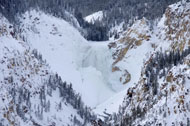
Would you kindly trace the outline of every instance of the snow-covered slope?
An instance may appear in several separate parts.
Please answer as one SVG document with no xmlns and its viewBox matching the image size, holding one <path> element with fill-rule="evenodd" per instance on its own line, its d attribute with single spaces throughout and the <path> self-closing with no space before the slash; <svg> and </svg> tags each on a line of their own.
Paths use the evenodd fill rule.
<svg viewBox="0 0 190 126">
<path fill-rule="evenodd" d="M 111 67 L 111 62 L 109 57 L 111 57 L 108 51 L 107 45 L 102 44 L 98 44 L 89 43 L 83 38 L 79 32 L 68 23 L 63 20 L 45 14 L 41 12 L 32 11 L 25 14 L 21 20 L 23 25 L 22 24 L 23 31 L 24 29 L 23 35 L 25 35 L 28 41 L 32 47 L 38 49 L 39 51 L 47 61 L 50 65 L 51 69 L 61 75 L 62 79 L 67 81 L 73 83 L 73 88 L 81 94 L 83 99 L 87 105 L 94 107 L 101 103 L 114 94 L 114 92 L 107 82 L 109 74 Z"/>
<path fill-rule="evenodd" d="M 84 20 L 90 23 L 94 24 L 95 21 L 101 21 L 103 17 L 103 11 L 99 11 L 97 12 L 96 12 L 92 14 L 85 17 Z"/>
<path fill-rule="evenodd" d="M 86 107 L 82 101 L 80 96 L 72 89 L 71 85 L 64 83 L 60 77 L 56 74 L 51 71 L 49 65 L 43 60 L 41 55 L 35 50 L 31 50 L 31 47 L 25 42 L 20 38 L 24 38 L 19 35 L 20 34 L 15 33 L 12 26 L 4 17 L 0 16 L 0 34 L 0 99 L 0 125 L 4 126 L 8 126 L 12 125 L 17 126 L 23 126 L 46 125 L 55 125 L 59 126 L 74 125 L 80 126 L 81 125 L 88 125 L 92 119 L 97 119 L 91 113 L 90 109 Z"/>
<path fill-rule="evenodd" d="M 189 26 L 189 11 L 190 3 L 180 2 L 173 5 L 169 6 L 162 18 L 159 22 L 157 26 L 156 25 L 147 40 L 146 29 L 147 28 L 143 28 L 143 32 L 139 27 L 135 33 L 145 33 L 145 35 L 139 35 L 146 39 L 140 39 L 141 41 L 148 40 L 150 44 L 153 49 L 142 65 L 142 68 L 139 74 L 140 74 L 137 84 L 133 85 L 126 91 L 126 95 L 122 105 L 119 109 L 119 113 L 114 113 L 108 120 L 108 124 L 113 125 L 119 125 L 123 126 L 128 125 L 152 125 L 169 125 L 167 126 L 176 125 L 190 125 L 190 116 L 189 101 L 190 103 L 189 95 L 189 91 L 190 69 L 189 62 L 190 58 L 189 31 L 187 27 Z M 116 61 L 122 62 L 123 57 L 126 56 L 129 51 L 126 53 L 121 49 L 117 54 L 121 54 L 125 53 L 125 55 L 120 57 L 116 56 Z M 117 42 L 109 44 L 111 48 L 118 48 Z M 133 43 L 138 42 L 138 35 L 132 41 Z M 128 41 L 129 43 L 131 39 L 129 37 Z"/>
<path fill-rule="evenodd" d="M 137 78 L 141 77 L 140 76 L 141 67 L 143 66 L 143 60 L 147 58 L 151 51 L 153 51 L 152 43 L 150 40 L 151 34 L 148 26 L 145 19 L 144 19 L 137 21 L 133 26 L 128 29 L 128 31 L 123 34 L 123 37 L 122 37 L 118 40 L 114 42 L 109 44 L 109 48 L 113 50 L 113 59 L 114 61 L 112 65 L 112 72 L 114 72 L 113 77 L 117 78 L 118 81 L 115 83 L 121 83 L 124 85 L 129 83 L 133 84 L 133 83 L 137 82 Z"/>
<path fill-rule="evenodd" d="M 111 68 L 112 72 L 108 81 L 112 88 L 118 92 L 114 95 L 103 103 L 96 107 L 95 112 L 105 115 L 104 112 L 109 113 L 117 112 L 123 100 L 126 95 L 127 90 L 131 87 L 135 86 L 139 79 L 141 75 L 141 70 L 144 64 L 144 62 L 150 55 L 154 50 L 153 43 L 157 42 L 157 38 L 153 36 L 151 38 L 151 33 L 147 24 L 147 23 L 146 19 L 142 19 L 133 24 L 123 35 L 121 38 L 115 41 L 108 44 L 109 49 L 112 56 Z"/>
<path fill-rule="evenodd" d="M 141 32 L 147 32 L 147 36 L 150 35 L 148 26 L 142 22 L 138 22 L 131 27 L 131 31 L 127 31 L 123 38 L 122 38 L 117 42 L 118 48 L 114 49 L 109 49 L 110 42 L 88 42 L 81 36 L 79 32 L 66 22 L 62 20 L 43 13 L 42 12 L 30 11 L 24 15 L 21 19 L 22 23 L 23 35 L 26 36 L 28 43 L 34 48 L 38 49 L 39 51 L 50 65 L 51 69 L 61 75 L 62 79 L 73 84 L 73 88 L 81 94 L 83 99 L 85 103 L 93 108 L 96 113 L 102 114 L 105 109 L 110 110 L 106 112 L 112 113 L 117 111 L 126 93 L 125 93 L 128 88 L 133 85 L 140 76 L 141 68 L 143 64 L 143 60 L 147 57 L 146 55 L 153 50 L 149 41 L 143 39 L 142 45 L 136 46 L 131 45 L 129 51 L 124 57 L 117 65 L 121 67 L 121 71 L 115 71 L 116 63 L 113 55 L 119 50 L 123 50 L 128 42 L 125 38 L 130 38 L 132 39 L 136 37 L 135 34 L 141 36 L 137 39 L 141 40 L 144 36 L 137 33 L 136 32 L 138 29 L 145 30 Z M 130 83 L 124 85 L 126 77 L 129 72 L 130 75 Z M 124 42 L 119 42 L 123 40 Z"/>
<path fill-rule="evenodd" d="M 61 75 L 62 79 L 72 83 L 74 89 L 80 93 L 85 103 L 93 108 L 98 113 L 102 114 L 105 109 L 109 110 L 109 113 L 116 112 L 124 97 L 128 88 L 134 85 L 137 81 L 140 76 L 141 67 L 143 66 L 143 62 L 144 60 L 154 48 L 151 45 L 153 44 L 148 40 L 150 33 L 149 28 L 146 23 L 146 20 L 138 21 L 125 33 L 121 39 L 113 43 L 107 42 L 101 42 L 103 43 L 95 42 L 87 42 L 80 34 L 80 33 L 66 22 L 60 19 L 45 14 L 41 12 L 31 11 L 31 12 L 24 14 L 21 20 L 22 22 L 22 27 L 24 30 L 23 35 L 25 35 L 29 44 L 34 48 L 38 49 L 40 52 L 50 65 L 51 69 Z M 113 48 L 110 46 L 114 44 L 118 46 Z M 128 52 L 125 52 L 127 48 Z M 136 39 L 136 41 L 132 40 Z"/>
<path fill-rule="evenodd" d="M 60 125 L 89 125 L 90 121 L 95 121 L 96 117 L 85 104 L 91 107 L 94 112 L 101 117 L 105 117 L 105 123 L 112 125 L 119 125 L 123 126 L 130 125 L 180 125 L 189 123 L 189 95 L 190 55 L 190 35 L 189 27 L 190 21 L 189 17 L 190 11 L 190 3 L 182 2 L 169 6 L 162 18 L 151 30 L 149 25 L 149 21 L 144 18 L 135 22 L 127 31 L 123 32 L 122 37 L 115 41 L 111 42 L 87 42 L 75 28 L 65 21 L 42 12 L 32 11 L 27 12 L 20 17 L 20 27 L 15 29 L 4 17 L 0 16 L 0 74 L 0 104 L 0 120 L 0 125 Z M 98 12 L 86 18 L 87 21 L 101 20 L 102 12 Z"/>
</svg>

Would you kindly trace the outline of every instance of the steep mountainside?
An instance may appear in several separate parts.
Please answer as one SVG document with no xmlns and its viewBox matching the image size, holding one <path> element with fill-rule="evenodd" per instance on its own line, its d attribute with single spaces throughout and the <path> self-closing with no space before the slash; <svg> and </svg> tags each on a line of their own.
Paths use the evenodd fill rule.
<svg viewBox="0 0 190 126">
<path fill-rule="evenodd" d="M 121 74 L 118 79 L 122 84 L 133 83 L 135 82 L 136 78 L 139 78 L 140 76 L 141 67 L 143 66 L 143 60 L 146 59 L 146 55 L 151 54 L 149 53 L 155 49 L 151 46 L 150 37 L 151 34 L 149 26 L 147 24 L 147 20 L 146 22 L 145 18 L 134 23 L 133 26 L 128 29 L 126 33 L 125 31 L 122 38 L 118 40 L 109 44 L 109 48 L 113 50 L 113 52 L 112 56 L 114 61 L 112 65 L 112 72 Z M 115 73 L 114 75 L 116 77 L 117 77 Z"/>
<path fill-rule="evenodd" d="M 87 4 L 84 0 L 78 1 L 74 4 L 72 0 L 70 2 L 57 0 L 53 1 L 49 0 L 45 1 L 31 0 L 27 1 L 23 0 L 23 4 L 18 0 L 20 8 L 15 9 L 16 5 L 15 1 L 8 1 L 2 0 L 0 3 L 0 107 L 0 126 L 80 126 L 153 126 L 157 125 L 176 126 L 180 125 L 185 126 L 190 125 L 190 53 L 190 3 L 184 0 L 169 6 L 167 5 L 178 0 L 166 1 L 162 0 L 158 2 L 144 0 L 139 2 L 135 1 L 127 0 L 128 2 L 121 0 L 115 1 L 109 0 L 108 5 L 104 5 L 98 0 L 97 3 L 101 10 L 94 7 L 90 12 L 97 11 L 84 19 L 90 23 L 85 23 L 79 8 L 72 10 L 72 6 Z M 87 41 L 82 35 L 87 33 L 95 40 L 101 40 L 102 34 L 108 30 L 118 40 L 97 42 Z M 84 25 L 86 30 L 82 29 L 82 33 L 78 31 L 81 27 L 78 25 Z M 15 21 L 9 22 L 12 19 L 11 14 L 15 14 Z M 168 6 L 161 19 L 157 18 L 162 16 L 163 9 Z M 124 14 L 126 7 L 131 8 Z M 146 12 L 154 7 L 153 12 Z M 118 35 L 117 29 L 123 34 Z M 130 17 L 125 22 L 126 16 Z M 160 12 L 157 10 L 161 5 Z M 5 7 L 9 7 L 11 9 L 4 9 Z M 121 17 L 116 18 L 119 13 Z M 59 5 L 56 9 L 54 5 Z M 94 27 L 95 31 L 90 28 Z M 138 13 L 142 11 L 142 15 Z M 10 5 L 15 5 L 11 8 Z"/>
<path fill-rule="evenodd" d="M 152 43 L 154 50 L 149 57 L 144 63 L 138 82 L 136 85 L 129 88 L 126 93 L 127 93 L 122 105 L 119 110 L 117 114 L 115 113 L 107 119 L 110 125 L 122 125 L 120 126 L 130 125 L 190 125 L 190 118 L 189 97 L 190 67 L 189 63 L 190 57 L 189 30 L 188 25 L 190 22 L 189 17 L 189 13 L 190 3 L 180 3 L 182 2 L 169 6 L 166 12 L 163 17 L 155 28 L 152 34 L 148 38 L 148 42 Z M 136 42 L 135 38 L 132 42 Z M 139 32 L 142 33 L 149 33 L 147 32 Z M 112 46 L 116 45 L 117 44 L 112 44 Z M 121 41 L 115 42 L 117 43 Z"/>
<path fill-rule="evenodd" d="M 84 105 L 79 94 L 78 94 L 73 90 L 72 85 L 62 81 L 61 77 L 51 71 L 49 65 L 42 59 L 42 55 L 35 50 L 31 50 L 31 47 L 25 42 L 23 40 L 24 37 L 18 34 L 14 33 L 13 26 L 1 15 L 0 32 L 0 85 L 0 125 L 5 126 L 21 126 L 28 125 L 26 126 L 56 125 L 60 126 L 67 125 L 90 125 L 90 120 L 96 120 L 96 116 L 92 115 L 90 108 Z"/>
</svg>

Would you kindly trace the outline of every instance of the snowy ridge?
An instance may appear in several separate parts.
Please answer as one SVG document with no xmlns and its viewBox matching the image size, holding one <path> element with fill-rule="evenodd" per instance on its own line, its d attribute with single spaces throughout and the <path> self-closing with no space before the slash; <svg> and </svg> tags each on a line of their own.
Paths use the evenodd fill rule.
<svg viewBox="0 0 190 126">
<path fill-rule="evenodd" d="M 94 24 L 95 21 L 101 21 L 103 17 L 103 11 L 99 11 L 94 13 L 90 15 L 89 15 L 84 18 L 85 20 L 86 21 L 90 23 Z"/>
</svg>

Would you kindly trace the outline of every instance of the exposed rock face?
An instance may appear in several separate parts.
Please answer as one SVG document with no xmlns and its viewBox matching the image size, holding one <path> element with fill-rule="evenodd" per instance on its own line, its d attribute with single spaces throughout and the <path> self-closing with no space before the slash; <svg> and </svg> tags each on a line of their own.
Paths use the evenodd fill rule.
<svg viewBox="0 0 190 126">
<path fill-rule="evenodd" d="M 165 33 L 164 37 L 163 38 L 168 41 L 171 42 L 171 48 L 175 50 L 178 49 L 181 51 L 185 48 L 185 47 L 190 46 L 190 14 L 189 3 L 187 4 L 177 4 L 169 6 L 167 10 L 166 9 L 165 18 L 165 25 L 163 29 Z"/>
<path fill-rule="evenodd" d="M 150 34 L 149 27 L 148 27 L 146 19 L 141 19 L 143 20 L 138 21 L 130 28 L 123 34 L 123 37 L 116 41 L 109 44 L 109 48 L 113 50 L 113 52 L 112 56 L 114 61 L 112 65 L 112 72 L 116 72 L 118 71 L 122 72 L 122 76 L 118 79 L 124 84 L 127 84 L 131 79 L 131 75 L 128 71 L 127 69 L 123 68 L 119 65 L 121 61 L 122 63 L 125 59 L 127 60 L 126 54 L 127 54 L 129 50 L 137 48 L 137 47 L 142 45 L 145 42 L 149 41 L 150 37 L 151 37 Z"/>
<path fill-rule="evenodd" d="M 144 63 L 141 73 L 141 77 L 136 85 L 128 89 L 127 94 L 123 102 L 123 104 L 120 108 L 118 114 L 113 115 L 112 123 L 123 126 L 130 125 L 134 126 L 139 125 L 147 126 L 148 125 L 152 126 L 155 125 L 186 125 L 190 125 L 190 100 L 189 96 L 190 92 L 190 85 L 189 87 L 190 79 L 190 8 L 190 3 L 183 3 L 179 2 L 179 3 L 169 6 L 163 18 L 159 21 L 157 26 L 151 37 L 147 37 L 150 35 L 144 34 L 147 36 L 142 38 L 142 44 L 149 40 L 150 43 L 153 43 L 153 40 L 157 40 L 153 47 L 155 49 Z M 136 37 L 130 44 L 130 39 L 127 37 L 124 38 L 128 41 L 121 40 L 111 44 L 110 46 L 116 50 L 113 56 L 115 59 L 114 65 L 119 64 L 122 60 L 122 54 L 120 57 L 121 51 L 117 48 L 122 48 L 125 41 L 127 44 L 126 55 L 130 49 L 138 45 L 134 41 L 141 37 Z M 138 32 L 142 29 L 137 29 Z M 139 32 L 144 33 L 146 32 Z"/>
</svg>

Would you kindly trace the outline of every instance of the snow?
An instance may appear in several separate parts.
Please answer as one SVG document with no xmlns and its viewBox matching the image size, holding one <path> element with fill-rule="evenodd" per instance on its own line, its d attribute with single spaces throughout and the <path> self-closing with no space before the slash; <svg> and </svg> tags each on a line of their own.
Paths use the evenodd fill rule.
<svg viewBox="0 0 190 126">
<path fill-rule="evenodd" d="M 190 74 L 190 70 L 188 65 L 184 64 L 180 64 L 178 65 L 173 67 L 170 71 L 177 80 L 166 85 L 166 87 L 160 91 L 163 93 L 166 91 L 168 92 L 168 95 L 159 100 L 159 102 L 155 104 L 151 110 L 147 113 L 147 117 L 139 124 L 146 124 L 146 122 L 150 122 L 151 120 L 154 122 L 155 122 L 154 118 L 156 118 L 156 123 L 164 124 L 169 125 L 175 124 L 176 125 L 180 125 L 180 123 L 182 123 L 186 125 L 187 121 L 187 117 L 190 117 L 189 108 L 189 91 L 188 91 L 190 87 L 189 84 L 189 80 L 188 78 Z M 159 82 L 160 86 L 162 83 L 166 83 L 166 79 L 160 79 Z M 181 96 L 184 96 L 183 101 L 185 103 L 181 104 L 179 101 Z M 171 90 L 171 86 L 176 86 L 176 90 L 172 91 Z M 165 113 L 165 117 L 164 118 L 162 113 Z M 189 60 L 189 56 L 185 58 Z M 185 80 L 185 82 L 183 82 L 183 81 L 183 76 Z M 182 78 L 178 76 L 178 75 L 182 76 Z M 160 115 L 160 111 L 162 112 Z"/>
<path fill-rule="evenodd" d="M 127 34 L 123 34 L 122 38 L 128 35 L 128 37 L 137 39 L 141 35 L 138 33 L 145 33 L 150 36 L 150 40 L 143 40 L 139 46 L 133 45 L 127 52 L 122 60 L 117 63 L 121 71 L 112 72 L 112 66 L 114 61 L 112 55 L 115 50 L 110 50 L 107 45 L 112 41 L 102 42 L 89 42 L 83 38 L 81 34 L 69 23 L 61 19 L 39 12 L 33 10 L 25 13 L 21 19 L 23 34 L 25 36 L 28 43 L 24 43 L 18 37 L 18 40 L 14 38 L 9 34 L 12 30 L 7 20 L 0 15 L 1 23 L 0 21 L 0 26 L 6 29 L 3 34 L 0 34 L 0 59 L 2 60 L 6 56 L 11 59 L 17 58 L 22 63 L 22 55 L 27 60 L 31 58 L 30 55 L 24 55 L 27 49 L 34 48 L 40 52 L 51 68 L 51 70 L 61 76 L 62 80 L 73 84 L 73 89 L 80 93 L 85 104 L 91 107 L 95 113 L 102 117 L 107 113 L 111 113 L 118 112 L 119 106 L 122 105 L 123 100 L 126 95 L 128 89 L 136 85 L 141 77 L 141 73 L 144 66 L 145 60 L 149 59 L 151 55 L 156 51 L 162 51 L 164 52 L 170 48 L 172 43 L 171 41 L 164 41 L 167 27 L 165 24 L 166 19 L 166 15 L 163 15 L 157 26 L 154 27 L 153 31 L 149 31 L 149 28 L 146 24 L 146 20 L 144 19 L 135 22 L 131 28 L 133 32 Z M 170 85 L 176 85 L 179 90 L 168 95 L 167 108 L 165 106 L 166 97 L 162 97 L 147 114 L 147 118 L 140 123 L 145 124 L 147 121 L 154 120 L 155 115 L 157 118 L 157 122 L 163 122 L 170 125 L 177 119 L 183 121 L 185 118 L 184 113 L 175 114 L 173 110 L 174 106 L 178 106 L 177 99 L 186 92 L 184 92 L 183 88 L 188 89 L 190 88 L 189 84 L 190 82 L 189 77 L 190 73 L 189 66 L 184 64 L 177 65 L 170 70 L 174 76 L 183 75 L 185 79 L 184 87 L 174 82 L 167 86 L 166 88 L 170 89 Z M 76 115 L 79 120 L 83 121 L 78 115 L 76 110 L 71 106 L 63 103 L 61 111 L 57 105 L 61 102 L 65 103 L 60 98 L 57 90 L 53 92 L 51 97 L 47 95 L 47 100 L 51 101 L 51 105 L 50 112 L 44 113 L 44 119 L 40 123 L 47 126 L 47 122 L 57 122 L 57 125 L 67 124 L 71 124 L 71 115 Z M 0 79 L 1 80 L 17 71 L 19 73 L 19 77 L 14 77 L 18 83 L 20 76 L 25 76 L 30 73 L 33 69 L 28 69 L 23 72 L 23 68 L 27 66 L 24 62 L 22 67 L 14 70 L 7 69 L 7 64 L 2 63 L 0 69 L 1 72 Z M 29 79 L 30 82 L 35 84 L 31 90 L 32 93 L 41 88 L 41 82 L 44 80 L 39 76 L 33 75 L 31 80 Z M 85 20 L 92 23 L 96 20 L 102 21 L 103 16 L 103 12 L 100 11 L 86 17 Z M 118 79 L 122 76 L 122 70 L 127 70 L 131 76 L 130 82 L 125 85 Z M 166 111 L 169 107 L 172 111 L 170 116 L 169 114 L 166 119 L 163 119 L 162 115 L 156 115 L 160 108 Z M 0 97 L 4 97 L 8 92 L 8 85 L 0 85 Z M 32 99 L 33 103 L 31 109 L 35 111 L 40 102 L 37 94 Z M 1 103 L 0 108 L 0 112 L 10 103 L 9 95 L 6 95 L 7 100 L 5 101 L 0 100 Z M 179 8 L 179 12 L 183 11 L 183 6 L 178 7 L 180 3 L 169 6 L 173 11 Z M 112 32 L 115 30 L 120 33 L 122 30 L 123 22 L 118 26 L 112 28 Z M 125 44 L 117 42 L 118 49 L 126 48 L 127 42 Z M 33 68 L 33 64 L 39 64 L 36 60 L 30 60 L 29 65 Z M 159 79 L 159 84 L 167 83 L 165 78 Z M 182 83 L 183 79 L 177 77 L 177 83 Z M 49 66 L 45 66 L 40 70 L 49 70 Z M 28 85 L 24 85 L 24 88 L 29 89 Z M 25 122 L 20 121 L 20 124 L 25 125 Z M 187 98 L 185 103 L 189 102 L 189 98 Z M 156 48 L 152 48 L 153 44 L 155 44 Z M 187 4 L 187 5 L 189 9 L 190 4 Z M 0 118 L 3 118 L 1 114 L 0 114 Z M 186 116 L 190 116 L 188 112 Z M 34 113 L 32 117 L 36 117 Z M 39 119 L 35 118 L 33 119 L 37 120 Z"/>
<path fill-rule="evenodd" d="M 98 20 L 99 21 L 101 21 L 103 17 L 103 11 L 99 11 L 97 12 L 96 12 L 92 14 L 85 17 L 84 20 L 90 23 L 94 24 L 94 22 Z"/>
<path fill-rule="evenodd" d="M 2 21 L 4 22 L 0 22 L 0 28 L 4 28 L 3 33 L 1 30 L 0 39 L 0 96 L 0 121 L 2 125 L 6 126 L 11 125 L 11 120 L 14 120 L 14 125 L 29 126 L 33 126 L 35 122 L 42 125 L 48 125 L 56 123 L 57 126 L 70 125 L 74 123 L 70 120 L 75 116 L 83 123 L 83 119 L 78 115 L 77 110 L 73 108 L 70 104 L 66 104 L 60 96 L 58 89 L 52 92 L 52 96 L 46 95 L 47 101 L 49 100 L 51 105 L 49 112 L 43 112 L 43 120 L 39 119 L 36 115 L 36 111 L 38 111 L 38 108 L 41 104 L 38 92 L 42 87 L 44 83 L 49 75 L 44 75 L 45 70 L 49 72 L 47 73 L 52 73 L 48 66 L 42 63 L 35 59 L 33 55 L 30 54 L 29 49 L 31 49 L 27 43 L 22 41 L 23 40 L 13 38 L 10 34 L 11 29 L 9 27 L 11 24 L 6 20 Z M 30 90 L 30 100 L 32 101 L 30 111 L 24 115 L 29 119 L 26 121 L 19 116 L 17 112 L 13 112 L 15 111 L 17 105 L 12 105 L 13 97 L 9 90 L 14 89 L 17 93 L 20 88 Z M 6 81 L 6 78 L 11 77 L 9 76 L 13 77 L 14 83 Z M 28 81 L 22 82 L 21 79 L 23 76 Z M 23 107 L 26 105 L 24 101 L 19 104 Z M 61 108 L 57 105 L 62 101 L 62 106 Z M 11 106 L 16 107 L 12 111 L 10 110 Z M 15 65 L 12 64 L 12 61 L 14 61 Z M 16 100 L 18 96 L 15 94 Z M 22 98 L 18 98 L 22 101 Z M 38 69 L 38 72 L 35 70 Z"/>
<path fill-rule="evenodd" d="M 116 90 L 117 93 L 115 94 L 104 102 L 96 107 L 94 110 L 97 113 L 101 115 L 105 115 L 104 114 L 103 112 L 105 111 L 110 114 L 118 111 L 119 107 L 122 103 L 127 91 L 130 87 L 132 87 L 137 83 L 139 79 L 141 74 L 141 70 L 144 64 L 144 59 L 146 59 L 153 50 L 149 42 L 145 42 L 145 43 L 138 47 L 130 50 L 129 51 L 126 55 L 125 57 L 126 57 L 122 62 L 118 63 L 118 66 L 122 66 L 122 68 L 124 68 L 128 70 L 131 75 L 131 79 L 130 82 L 125 85 L 124 85 L 120 82 L 118 78 L 121 76 L 120 72 L 114 73 L 110 76 L 109 81 L 110 84 L 111 82 L 112 89 Z"/>
<path fill-rule="evenodd" d="M 73 88 L 82 95 L 82 99 L 83 99 L 85 103 L 93 108 L 104 101 L 110 97 L 115 93 L 109 86 L 106 81 L 111 70 L 111 63 L 110 58 L 111 52 L 109 55 L 107 44 L 98 44 L 89 43 L 83 38 L 79 32 L 68 23 L 63 20 L 40 13 L 33 11 L 25 14 L 24 16 L 26 19 L 22 22 L 24 29 L 27 29 L 24 34 L 27 36 L 27 40 L 33 48 L 37 48 L 43 57 L 48 62 L 50 66 L 53 71 L 58 73 L 62 78 L 64 80 L 73 84 Z M 35 20 L 37 16 L 40 20 Z"/>
<path fill-rule="evenodd" d="M 144 60 L 149 56 L 148 54 L 153 51 L 153 49 L 150 42 L 145 42 L 140 46 L 135 48 L 131 48 L 126 55 L 124 59 L 117 64 L 123 69 L 127 69 L 131 75 L 131 80 L 128 84 L 124 85 L 120 82 L 119 78 L 122 76 L 122 72 L 112 72 L 112 65 L 114 61 L 112 55 L 114 51 L 107 48 L 110 41 L 102 42 L 89 42 L 83 38 L 79 32 L 74 28 L 70 24 L 63 20 L 43 13 L 41 12 L 31 11 L 26 13 L 22 16 L 26 19 L 22 19 L 23 29 L 25 29 L 24 33 L 23 33 L 26 37 L 28 42 L 32 48 L 35 48 L 39 51 L 50 66 L 52 70 L 60 75 L 64 81 L 71 82 L 75 91 L 80 93 L 85 104 L 89 106 L 98 114 L 103 115 L 104 110 L 109 113 L 116 112 L 118 111 L 119 105 L 121 105 L 124 97 L 125 97 L 127 89 L 137 83 L 141 73 L 141 69 L 143 65 Z M 137 29 L 141 32 L 148 30 L 147 27 L 142 26 L 139 30 L 138 20 L 137 23 L 131 28 Z M 131 37 L 136 37 L 136 35 L 132 33 Z"/>
<path fill-rule="evenodd" d="M 50 111 L 45 113 L 44 111 L 44 113 L 43 120 L 39 121 L 41 124 L 46 125 L 50 124 L 54 122 L 56 122 L 57 125 L 62 126 L 62 124 L 67 125 L 74 123 L 70 120 L 73 119 L 70 117 L 76 116 L 78 120 L 79 119 L 82 123 L 82 119 L 78 116 L 77 112 L 71 105 L 64 103 L 60 97 L 59 98 L 58 88 L 57 90 L 53 92 L 51 98 L 49 95 L 46 100 L 48 101 L 49 100 L 51 105 L 50 107 Z M 33 104 L 33 110 L 35 110 L 35 105 L 36 107 L 39 103 L 39 101 L 35 101 L 37 102 Z M 31 100 L 33 101 L 37 98 L 35 97 Z M 59 106 L 60 103 L 62 103 L 61 105 L 61 109 Z M 37 120 L 39 119 L 35 118 L 33 118 Z M 32 116 L 35 117 L 35 115 Z"/>
<path fill-rule="evenodd" d="M 104 112 L 111 114 L 113 113 L 117 113 L 119 109 L 119 106 L 122 104 L 123 100 L 123 99 L 126 95 L 126 93 L 127 89 L 124 90 L 119 92 L 114 95 L 101 104 L 97 106 L 94 108 L 94 112 L 98 114 L 100 118 L 105 115 Z"/>
<path fill-rule="evenodd" d="M 62 78 L 62 80 L 72 83 L 75 90 L 81 94 L 83 99 L 84 103 L 93 108 L 94 112 L 100 115 L 104 115 L 104 111 L 110 113 L 117 112 L 126 94 L 127 89 L 137 83 L 141 73 L 141 69 L 143 65 L 143 61 L 148 57 L 150 53 L 153 49 L 150 42 L 145 42 L 140 46 L 129 50 L 124 59 L 117 64 L 123 69 L 127 69 L 131 76 L 131 80 L 128 84 L 124 85 L 120 82 L 118 78 L 121 77 L 121 72 L 111 73 L 113 61 L 112 56 L 112 50 L 109 50 L 108 45 L 110 41 L 106 42 L 87 42 L 81 35 L 78 31 L 65 21 L 43 13 L 42 12 L 30 11 L 31 12 L 26 12 L 21 19 L 24 31 L 23 34 L 26 38 L 30 46 L 37 49 L 50 66 L 54 73 L 58 73 Z M 147 27 L 142 27 L 139 29 L 138 22 L 132 28 L 137 29 L 141 32 L 147 31 Z M 58 103 L 59 101 L 55 95 L 53 99 L 52 103 Z M 136 34 L 131 34 L 131 37 L 137 37 Z M 53 116 L 54 113 L 50 113 L 46 118 L 49 116 Z M 68 110 L 69 115 L 73 113 L 69 113 L 70 109 L 66 107 Z M 123 25 L 121 23 L 120 27 Z"/>
<path fill-rule="evenodd" d="M 119 80 L 121 73 L 112 73 L 112 63 L 114 62 L 112 58 L 112 50 L 109 50 L 108 46 L 109 42 L 87 42 L 81 35 L 78 31 L 65 21 L 39 12 L 32 11 L 24 15 L 25 19 L 22 23 L 24 29 L 27 29 L 24 34 L 27 36 L 27 40 L 32 47 L 37 49 L 41 53 L 43 57 L 49 64 L 52 70 L 60 75 L 64 81 L 70 82 L 73 84 L 73 88 L 82 95 L 83 102 L 94 109 L 93 110 L 99 114 L 103 114 L 104 109 L 107 108 L 107 113 L 117 112 L 119 106 L 122 102 L 128 88 L 137 83 L 138 79 L 137 79 L 140 75 L 141 68 L 143 65 L 143 59 L 147 57 L 145 54 L 152 50 L 148 42 L 137 48 L 132 49 L 127 53 L 126 57 L 119 65 L 128 70 L 132 76 L 131 82 L 126 85 L 121 84 Z M 35 20 L 36 18 L 40 20 Z"/>
<path fill-rule="evenodd" d="M 117 33 L 122 36 L 122 34 L 124 31 L 123 25 L 124 26 L 125 25 L 124 22 L 119 23 L 121 24 L 115 26 L 110 29 L 109 34 Z M 110 41 L 114 41 L 115 40 L 114 36 L 113 36 L 109 38 Z"/>
</svg>

